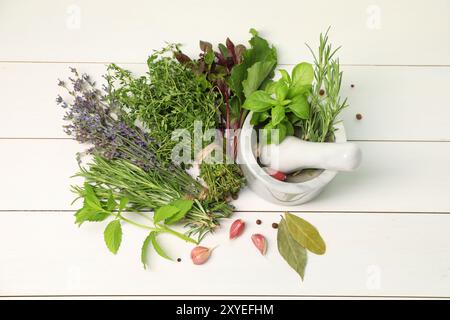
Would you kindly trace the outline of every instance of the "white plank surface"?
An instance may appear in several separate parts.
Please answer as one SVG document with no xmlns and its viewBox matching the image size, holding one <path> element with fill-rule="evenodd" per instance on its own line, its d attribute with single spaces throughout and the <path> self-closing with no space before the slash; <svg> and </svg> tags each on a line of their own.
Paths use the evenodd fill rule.
<svg viewBox="0 0 450 320">
<path fill-rule="evenodd" d="M 202 266 L 194 266 L 189 259 L 190 246 L 170 237 L 165 237 L 161 242 L 173 258 L 182 257 L 182 262 L 171 262 L 150 254 L 151 270 L 143 270 L 139 261 L 141 243 L 146 235 L 133 227 L 125 227 L 122 247 L 115 257 L 106 250 L 102 237 L 103 224 L 87 224 L 79 229 L 73 225 L 73 217 L 67 213 L 1 213 L 0 240 L 0 295 L 125 295 L 129 294 L 148 295 L 288 295 L 439 296 L 450 296 L 450 240 L 448 236 L 450 225 L 450 215 L 394 214 L 368 214 L 318 213 L 301 215 L 318 227 L 327 243 L 327 253 L 323 256 L 310 255 L 305 279 L 303 283 L 279 256 L 275 246 L 276 231 L 270 227 L 271 222 L 279 220 L 279 213 L 240 213 L 235 216 L 246 220 L 248 227 L 243 235 L 234 241 L 226 239 L 229 222 L 212 237 L 205 238 L 205 244 L 209 246 L 218 245 L 209 262 Z M 250 235 L 257 232 L 263 233 L 269 238 L 268 256 L 262 257 L 250 241 Z M 254 223 L 258 218 L 264 221 L 259 227 Z"/>
<path fill-rule="evenodd" d="M 359 211 L 382 212 L 450 212 L 450 202 L 448 198 L 450 191 L 450 143 L 446 142 L 425 143 L 421 142 L 402 143 L 398 142 L 358 142 L 364 156 L 362 166 L 357 171 L 350 173 L 340 173 L 317 199 L 300 206 L 284 207 L 266 202 L 248 190 L 242 191 L 239 198 L 235 203 L 238 211 L 277 211 L 287 209 L 298 211 Z M 76 210 L 78 205 L 69 206 L 74 196 L 69 189 L 70 184 L 76 183 L 76 179 L 69 179 L 78 169 L 75 157 L 76 152 L 82 150 L 81 145 L 71 140 L 0 140 L 0 149 L 3 155 L 0 159 L 0 174 L 3 182 L 0 186 L 1 201 L 0 210 Z"/>
<path fill-rule="evenodd" d="M 379 67 L 345 66 L 344 71 L 344 81 L 342 87 L 342 96 L 349 98 L 350 107 L 343 112 L 343 118 L 349 140 L 450 140 L 450 71 L 449 67 Z M 0 110 L 0 138 L 27 138 L 34 137 L 45 138 L 66 137 L 62 130 L 62 110 L 56 107 L 55 98 L 59 91 L 56 82 L 58 78 L 66 78 L 69 74 L 69 66 L 75 66 L 81 72 L 86 72 L 100 83 L 106 68 L 101 64 L 0 63 L 0 95 L 2 99 Z M 123 66 L 138 75 L 146 72 L 146 64 L 134 65 L 126 64 Z M 354 117 L 359 112 L 364 118 L 359 121 Z M 283 66 L 290 70 L 292 66 Z"/>
<path fill-rule="evenodd" d="M 32 2 L 4 0 L 0 2 L 0 214 L 0 296 L 49 295 L 154 295 L 353 296 L 450 297 L 450 168 L 450 41 L 449 0 L 420 1 L 396 0 L 297 1 L 289 0 L 228 1 L 225 10 L 219 10 L 215 1 L 156 1 L 132 0 L 125 2 L 70 0 Z M 197 53 L 197 40 L 222 41 L 228 36 L 237 43 L 248 41 L 248 28 L 254 27 L 277 46 L 281 63 L 288 69 L 297 62 L 311 59 L 304 42 L 316 47 L 319 33 L 332 25 L 331 42 L 343 46 L 340 56 L 344 71 L 343 96 L 348 96 L 351 107 L 342 113 L 348 136 L 360 145 L 364 157 L 361 169 L 352 173 L 340 173 L 316 200 L 298 207 L 283 207 L 266 202 L 245 189 L 235 203 L 238 211 L 234 216 L 247 220 L 249 227 L 244 236 L 233 242 L 227 241 L 228 220 L 215 236 L 205 239 L 205 245 L 220 245 L 207 265 L 195 268 L 188 259 L 190 246 L 168 237 L 161 240 L 171 255 L 184 259 L 181 263 L 171 263 L 151 255 L 151 271 L 144 271 L 139 262 L 140 247 L 145 234 L 126 225 L 123 245 L 117 257 L 107 252 L 102 239 L 103 224 L 84 225 L 80 230 L 73 225 L 70 185 L 78 180 L 68 178 L 78 170 L 74 154 L 82 148 L 76 142 L 66 139 L 61 129 L 62 110 L 55 108 L 56 78 L 68 75 L 68 66 L 75 66 L 99 79 L 107 62 L 115 61 L 138 73 L 144 72 L 146 56 L 167 41 L 182 42 L 189 54 Z M 275 249 L 275 232 L 270 226 L 286 208 L 297 212 L 317 226 L 327 242 L 327 255 L 319 257 L 311 254 L 304 284 L 281 258 Z M 264 233 L 269 239 L 268 257 L 261 257 L 248 239 L 255 232 Z M 356 112 L 364 115 L 361 121 L 354 120 Z M 260 227 L 253 223 L 257 218 L 264 220 Z"/>
<path fill-rule="evenodd" d="M 305 43 L 316 45 L 319 33 L 332 25 L 333 41 L 342 46 L 341 61 L 348 64 L 431 64 L 435 65 L 450 64 L 450 43 L 446 41 L 450 27 L 448 16 L 450 4 L 447 0 L 420 1 L 398 0 L 355 0 L 337 1 L 327 0 L 315 1 L 283 0 L 275 2 L 268 0 L 254 0 L 248 1 L 230 0 L 221 8 L 216 1 L 187 1 L 181 0 L 161 1 L 131 0 L 125 3 L 109 1 L 68 0 L 58 1 L 46 0 L 31 4 L 25 1 L 3 0 L 0 6 L 0 37 L 2 44 L 0 51 L 0 61 L 97 61 L 142 62 L 150 51 L 163 45 L 165 41 L 186 43 L 187 52 L 196 52 L 198 40 L 223 41 L 228 36 L 237 42 L 247 42 L 250 27 L 258 29 L 279 48 L 281 63 L 294 63 L 309 56 Z"/>
</svg>

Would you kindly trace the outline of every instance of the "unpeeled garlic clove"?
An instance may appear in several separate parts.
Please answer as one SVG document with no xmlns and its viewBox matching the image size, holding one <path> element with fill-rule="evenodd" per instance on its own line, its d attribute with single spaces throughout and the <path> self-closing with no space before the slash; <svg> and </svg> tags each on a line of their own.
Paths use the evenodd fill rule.
<svg viewBox="0 0 450 320">
<path fill-rule="evenodd" d="M 212 249 L 206 247 L 200 246 L 196 246 L 198 247 L 193 248 L 191 252 L 191 258 L 194 264 L 196 265 L 200 265 L 205 263 L 209 258 L 211 254 L 212 250 Z"/>
<path fill-rule="evenodd" d="M 241 235 L 245 227 L 245 222 L 240 219 L 236 219 L 232 224 L 230 228 L 229 237 L 230 239 L 234 239 Z"/>
<path fill-rule="evenodd" d="M 256 247 L 261 253 L 264 256 L 267 250 L 267 242 L 264 236 L 260 234 L 253 234 L 251 238 L 252 240 L 252 241 Z"/>
<path fill-rule="evenodd" d="M 275 170 L 268 167 L 265 167 L 264 170 L 273 178 L 280 181 L 285 181 L 287 179 L 287 175 L 284 173 L 280 171 Z"/>
</svg>

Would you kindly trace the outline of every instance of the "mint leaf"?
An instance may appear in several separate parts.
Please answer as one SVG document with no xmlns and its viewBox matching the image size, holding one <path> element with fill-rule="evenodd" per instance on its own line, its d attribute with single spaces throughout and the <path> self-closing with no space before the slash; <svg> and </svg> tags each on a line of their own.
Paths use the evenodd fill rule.
<svg viewBox="0 0 450 320">
<path fill-rule="evenodd" d="M 109 215 L 109 213 L 102 210 L 100 211 L 92 208 L 88 206 L 87 206 L 78 210 L 75 214 L 75 223 L 81 226 L 82 223 L 87 221 L 92 222 L 97 222 L 105 220 Z"/>
<path fill-rule="evenodd" d="M 166 205 L 159 208 L 155 211 L 153 219 L 155 224 L 156 223 L 157 223 L 171 217 L 180 211 L 180 209 L 174 206 L 170 205 Z"/>
<path fill-rule="evenodd" d="M 275 126 L 279 124 L 285 117 L 285 107 L 281 105 L 276 105 L 276 106 L 272 108 L 271 112 L 272 120 L 271 120 L 273 125 Z"/>
<path fill-rule="evenodd" d="M 245 103 L 241 106 L 245 109 L 252 111 L 260 112 L 268 110 L 273 106 L 277 104 L 276 100 L 270 97 L 270 96 L 267 92 L 260 90 L 253 92 L 245 101 Z"/>
<path fill-rule="evenodd" d="M 170 217 L 165 220 L 165 224 L 169 224 L 167 225 L 173 224 L 183 219 L 185 216 L 191 209 L 193 205 L 193 201 L 192 200 L 182 199 L 178 199 L 171 203 L 171 205 L 179 209 L 179 212 L 175 213 L 174 215 Z"/>
<path fill-rule="evenodd" d="M 310 108 L 309 103 L 304 95 L 300 95 L 293 98 L 291 103 L 287 107 L 298 117 L 302 119 L 307 119 L 309 118 Z"/>
<path fill-rule="evenodd" d="M 117 208 L 117 204 L 111 191 L 110 190 L 108 200 L 106 205 L 106 209 L 109 211 L 113 211 Z"/>
<path fill-rule="evenodd" d="M 125 209 L 127 204 L 128 204 L 129 200 L 128 198 L 124 197 L 123 196 L 120 200 L 118 211 L 119 214 Z"/>
<path fill-rule="evenodd" d="M 112 220 L 107 226 L 104 231 L 104 240 L 106 245 L 110 251 L 114 254 L 116 254 L 120 246 L 122 239 L 122 230 L 120 220 Z"/>
<path fill-rule="evenodd" d="M 151 240 L 153 246 L 155 250 L 158 254 L 159 255 L 164 258 L 170 260 L 172 260 L 159 245 L 157 242 L 156 237 L 157 233 L 155 232 L 151 232 L 149 236 Z"/>
<path fill-rule="evenodd" d="M 151 241 L 151 234 L 149 234 L 144 241 L 141 250 L 141 261 L 143 265 L 144 269 L 146 269 L 148 264 L 147 262 L 148 258 L 147 260 L 148 247 Z"/>
<path fill-rule="evenodd" d="M 101 202 L 100 201 L 97 197 L 92 186 L 89 183 L 85 182 L 84 185 L 84 198 L 86 203 L 91 207 L 97 210 L 102 210 Z"/>
</svg>

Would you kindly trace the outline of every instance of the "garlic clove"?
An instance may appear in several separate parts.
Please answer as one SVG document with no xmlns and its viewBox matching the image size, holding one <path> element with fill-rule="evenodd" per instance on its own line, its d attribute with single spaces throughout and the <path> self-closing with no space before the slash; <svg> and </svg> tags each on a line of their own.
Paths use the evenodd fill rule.
<svg viewBox="0 0 450 320">
<path fill-rule="evenodd" d="M 261 253 L 264 256 L 267 250 L 267 242 L 264 236 L 260 234 L 253 234 L 251 238 L 252 240 L 252 241 L 256 247 Z"/>
<path fill-rule="evenodd" d="M 240 219 L 236 219 L 232 224 L 230 228 L 229 237 L 230 239 L 234 239 L 241 235 L 243 233 L 245 226 L 245 222 Z"/>
<path fill-rule="evenodd" d="M 266 168 L 263 168 L 267 173 L 268 174 L 273 178 L 280 181 L 284 181 L 287 179 L 287 175 L 284 173 L 280 171 L 275 170 L 268 167 L 264 167 Z"/>
<path fill-rule="evenodd" d="M 191 252 L 191 258 L 194 264 L 196 265 L 200 265 L 205 263 L 209 258 L 211 254 L 212 250 L 212 249 L 206 247 L 200 246 L 196 246 L 198 247 L 193 248 Z"/>
</svg>

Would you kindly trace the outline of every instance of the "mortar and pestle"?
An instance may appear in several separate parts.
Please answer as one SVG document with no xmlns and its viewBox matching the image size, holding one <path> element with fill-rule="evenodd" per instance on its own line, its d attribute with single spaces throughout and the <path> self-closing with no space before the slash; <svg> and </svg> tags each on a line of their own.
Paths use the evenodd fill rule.
<svg viewBox="0 0 450 320">
<path fill-rule="evenodd" d="M 320 193 L 323 189 L 336 175 L 340 171 L 353 171 L 360 165 L 362 154 L 356 144 L 347 142 L 344 126 L 340 123 L 335 124 L 334 142 L 317 143 L 304 141 L 296 137 L 291 136 L 287 137 L 279 144 L 271 144 L 258 147 L 257 142 L 257 134 L 250 122 L 252 114 L 250 113 L 245 120 L 240 133 L 238 148 L 238 159 L 249 186 L 253 191 L 266 200 L 283 205 L 297 205 L 310 201 Z M 273 178 L 267 172 L 257 161 L 257 154 L 262 165 L 266 166 L 274 170 L 289 173 L 302 171 L 296 175 L 290 175 L 286 181 L 281 181 Z"/>
</svg>

